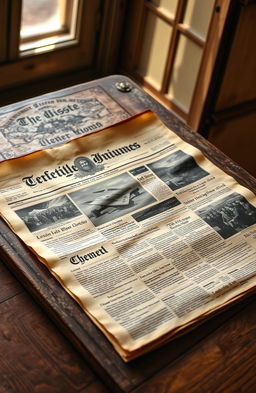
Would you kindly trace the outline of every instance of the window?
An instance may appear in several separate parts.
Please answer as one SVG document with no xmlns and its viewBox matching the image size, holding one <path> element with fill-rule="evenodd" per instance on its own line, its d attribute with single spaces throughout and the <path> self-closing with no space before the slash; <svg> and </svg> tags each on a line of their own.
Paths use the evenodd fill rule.
<svg viewBox="0 0 256 393">
<path fill-rule="evenodd" d="M 100 0 L 0 0 L 0 74 L 0 88 L 4 88 L 45 77 L 58 73 L 91 66 L 93 59 L 98 28 Z"/>
<path fill-rule="evenodd" d="M 56 47 L 61 43 L 65 45 L 72 45 L 75 41 L 77 37 L 79 19 L 78 18 L 78 0 L 41 0 L 37 1 L 29 0 L 23 0 L 22 4 L 19 53 L 22 57 L 31 53 L 39 53 L 42 51 L 49 50 Z"/>
<path fill-rule="evenodd" d="M 190 124 L 197 124 L 198 120 L 193 119 L 197 97 L 202 97 L 201 69 L 206 69 L 210 63 L 212 68 L 217 49 L 218 43 L 220 39 L 224 22 L 219 22 L 225 20 L 224 14 L 228 7 L 229 1 L 223 0 L 131 0 L 129 10 L 125 48 L 125 54 L 122 60 L 122 71 L 134 78 L 177 113 Z M 209 56 L 209 47 L 211 47 L 211 56 Z"/>
</svg>

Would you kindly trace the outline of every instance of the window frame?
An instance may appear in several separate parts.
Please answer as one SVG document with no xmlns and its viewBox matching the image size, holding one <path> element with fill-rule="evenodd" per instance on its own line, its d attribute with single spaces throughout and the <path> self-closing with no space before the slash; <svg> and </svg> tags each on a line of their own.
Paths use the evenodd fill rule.
<svg viewBox="0 0 256 393">
<path fill-rule="evenodd" d="M 130 5 L 128 9 L 129 13 L 127 19 L 129 21 L 125 29 L 130 33 L 126 35 L 125 42 L 126 50 L 122 58 L 121 65 L 121 71 L 136 80 L 147 90 L 169 108 L 173 110 L 189 124 L 192 128 L 197 129 L 199 124 L 200 118 L 211 80 L 212 74 L 226 19 L 231 0 L 215 0 L 209 25 L 208 33 L 204 39 L 183 23 L 183 19 L 185 15 L 186 7 L 188 0 L 178 0 L 176 11 L 173 18 L 156 6 L 147 0 L 131 0 Z M 143 34 L 146 22 L 147 12 L 152 12 L 167 24 L 172 27 L 172 35 L 169 44 L 165 69 L 160 90 L 153 86 L 147 78 L 141 75 L 137 72 L 143 40 Z M 194 43 L 203 50 L 200 64 L 189 108 L 187 112 L 177 105 L 173 99 L 168 94 L 168 90 L 178 46 L 178 42 L 181 34 Z"/>
<path fill-rule="evenodd" d="M 7 23 L 6 23 L 8 15 L 8 5 L 7 1 L 9 0 L 0 0 L 0 37 L 2 37 L 2 39 L 0 41 L 0 63 L 6 60 L 7 56 Z"/>
<path fill-rule="evenodd" d="M 73 45 L 78 42 L 79 36 L 78 34 L 79 30 L 79 0 L 65 0 L 64 9 L 61 10 L 61 13 L 64 13 L 63 21 L 63 25 L 58 29 L 50 31 L 45 33 L 41 33 L 28 36 L 20 39 L 19 50 L 19 56 L 22 57 L 26 56 L 30 54 L 33 55 L 35 52 L 40 53 L 40 47 L 43 53 L 45 47 L 52 45 L 52 43 L 49 44 L 41 42 L 46 40 L 49 38 L 55 38 L 53 43 L 56 49 L 61 46 L 68 46 Z M 77 24 L 73 21 L 75 15 Z M 27 46 L 27 49 L 22 49 L 22 46 Z"/>
<path fill-rule="evenodd" d="M 9 88 L 15 85 L 29 82 L 48 77 L 55 74 L 67 72 L 72 70 L 89 68 L 94 60 L 94 49 L 99 26 L 99 14 L 100 0 L 79 0 L 78 7 L 78 14 L 77 29 L 75 38 L 66 43 L 64 42 L 57 45 L 55 49 L 40 53 L 34 55 L 33 51 L 25 56 L 21 56 L 19 49 L 20 36 L 21 14 L 22 0 L 13 0 L 9 3 L 8 0 L 0 0 L 0 6 L 5 12 L 5 17 L 1 17 L 5 20 L 5 24 L 1 29 L 3 32 L 3 48 L 0 46 L 0 54 L 2 62 L 0 65 L 1 78 L 0 79 L 0 88 L 3 89 Z M 12 26 L 8 34 L 8 26 Z"/>
</svg>

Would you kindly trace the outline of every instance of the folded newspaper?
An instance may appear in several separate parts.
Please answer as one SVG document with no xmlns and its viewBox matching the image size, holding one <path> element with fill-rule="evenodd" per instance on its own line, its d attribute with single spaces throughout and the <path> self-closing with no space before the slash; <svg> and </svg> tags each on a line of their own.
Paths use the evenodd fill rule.
<svg viewBox="0 0 256 393">
<path fill-rule="evenodd" d="M 195 325 L 220 309 L 255 289 L 256 277 L 256 198 L 252 192 L 238 184 L 235 180 L 206 159 L 200 151 L 185 142 L 169 129 L 151 112 L 145 112 L 119 124 L 68 142 L 64 145 L 39 151 L 0 163 L 0 214 L 11 228 L 48 268 L 61 284 L 103 332 L 123 359 L 128 361 L 156 347 Z"/>
</svg>

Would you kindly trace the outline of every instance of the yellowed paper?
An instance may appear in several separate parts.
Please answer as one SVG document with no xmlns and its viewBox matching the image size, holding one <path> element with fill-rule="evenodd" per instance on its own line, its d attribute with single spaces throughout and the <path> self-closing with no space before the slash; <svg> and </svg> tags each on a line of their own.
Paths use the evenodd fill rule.
<svg viewBox="0 0 256 393">
<path fill-rule="evenodd" d="M 72 141 L 64 145 L 0 163 L 0 213 L 15 233 L 30 247 L 69 293 L 76 299 L 87 314 L 107 336 L 124 360 L 129 360 L 159 345 L 200 320 L 255 288 L 256 264 L 256 199 L 253 193 L 243 187 L 205 158 L 199 150 L 184 142 L 172 132 L 150 111 L 117 125 Z"/>
</svg>

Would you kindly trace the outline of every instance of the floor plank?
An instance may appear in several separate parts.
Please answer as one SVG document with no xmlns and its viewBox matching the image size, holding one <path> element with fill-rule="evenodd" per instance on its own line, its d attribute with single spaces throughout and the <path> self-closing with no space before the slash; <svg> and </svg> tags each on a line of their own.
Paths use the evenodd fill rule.
<svg viewBox="0 0 256 393">
<path fill-rule="evenodd" d="M 1 393 L 56 393 L 64 392 L 73 393 L 79 392 L 88 393 L 107 393 L 103 386 L 88 367 L 85 362 L 62 335 L 43 312 L 39 308 L 28 295 L 24 292 L 0 304 L 0 338 L 1 342 L 0 361 L 0 389 Z"/>
<path fill-rule="evenodd" d="M 0 289 L 1 287 L 0 294 L 0 303 L 10 298 L 23 291 L 22 287 L 16 279 L 8 270 L 4 264 L 0 261 Z"/>
<path fill-rule="evenodd" d="M 109 390 L 99 381 L 94 381 L 88 386 L 84 389 L 79 392 L 80 393 L 113 393 Z"/>
</svg>

